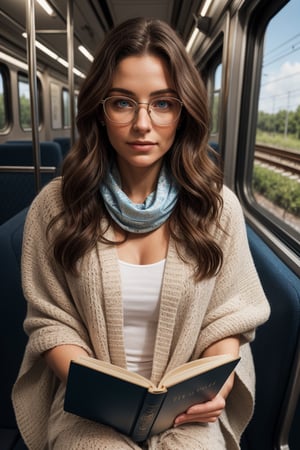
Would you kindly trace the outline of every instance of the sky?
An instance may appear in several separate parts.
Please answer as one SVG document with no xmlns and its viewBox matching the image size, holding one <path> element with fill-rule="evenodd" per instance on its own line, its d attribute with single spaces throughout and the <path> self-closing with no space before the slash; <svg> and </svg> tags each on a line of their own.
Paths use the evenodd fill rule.
<svg viewBox="0 0 300 450">
<path fill-rule="evenodd" d="M 267 28 L 264 55 L 264 62 L 262 72 L 261 88 L 260 97 L 259 110 L 270 113 L 275 113 L 281 110 L 295 111 L 300 104 L 300 0 L 291 0 L 270 22 Z"/>
</svg>

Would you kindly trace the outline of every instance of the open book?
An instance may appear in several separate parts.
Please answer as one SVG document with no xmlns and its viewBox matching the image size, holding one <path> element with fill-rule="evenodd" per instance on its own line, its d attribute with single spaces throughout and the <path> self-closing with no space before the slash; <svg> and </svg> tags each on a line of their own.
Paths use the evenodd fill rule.
<svg viewBox="0 0 300 450">
<path fill-rule="evenodd" d="M 155 386 L 145 377 L 109 363 L 88 357 L 81 357 L 71 362 L 67 384 L 64 407 L 65 411 L 96 421 L 109 425 L 130 436 L 134 441 L 139 442 L 146 440 L 150 436 L 161 432 L 171 427 L 177 415 L 185 411 L 194 404 L 211 400 L 219 391 L 237 364 L 239 360 L 231 355 L 220 355 L 201 359 L 186 363 L 170 371 L 163 377 L 158 386 Z"/>
</svg>

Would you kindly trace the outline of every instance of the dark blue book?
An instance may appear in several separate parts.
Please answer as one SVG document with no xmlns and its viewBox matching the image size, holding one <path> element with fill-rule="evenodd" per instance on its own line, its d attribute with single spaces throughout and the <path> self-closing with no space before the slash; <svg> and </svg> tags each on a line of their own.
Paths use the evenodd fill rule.
<svg viewBox="0 0 300 450">
<path fill-rule="evenodd" d="M 71 362 L 67 384 L 64 407 L 65 411 L 102 423 L 109 425 L 132 438 L 135 442 L 142 442 L 152 435 L 159 433 L 173 426 L 174 420 L 179 414 L 185 411 L 192 405 L 210 400 L 215 397 L 237 364 L 240 358 L 236 358 L 231 355 L 219 355 L 219 356 L 204 358 L 186 363 L 167 373 L 158 386 L 154 386 L 149 380 L 142 376 L 117 366 L 89 357 L 80 357 L 75 361 Z"/>
</svg>

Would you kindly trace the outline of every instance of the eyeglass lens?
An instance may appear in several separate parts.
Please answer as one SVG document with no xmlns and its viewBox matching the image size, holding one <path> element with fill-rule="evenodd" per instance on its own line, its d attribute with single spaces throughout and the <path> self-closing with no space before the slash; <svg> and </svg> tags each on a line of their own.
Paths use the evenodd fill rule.
<svg viewBox="0 0 300 450">
<path fill-rule="evenodd" d="M 179 99 L 171 97 L 161 97 L 154 100 L 149 103 L 138 103 L 130 98 L 118 96 L 107 97 L 103 102 L 104 111 L 109 120 L 116 123 L 124 124 L 129 123 L 134 120 L 135 117 L 139 108 L 145 106 L 153 122 L 163 125 L 167 125 L 176 121 L 181 113 L 182 103 Z"/>
</svg>

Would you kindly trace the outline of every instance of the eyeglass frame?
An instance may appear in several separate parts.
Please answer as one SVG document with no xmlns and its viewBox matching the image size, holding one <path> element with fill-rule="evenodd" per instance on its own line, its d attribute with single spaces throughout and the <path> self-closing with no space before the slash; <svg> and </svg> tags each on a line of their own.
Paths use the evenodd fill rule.
<svg viewBox="0 0 300 450">
<path fill-rule="evenodd" d="M 182 110 L 182 108 L 184 105 L 182 101 L 178 98 L 174 97 L 165 97 L 165 99 L 175 100 L 179 103 L 180 107 L 180 109 L 178 115 L 174 121 L 164 124 L 160 124 L 153 120 L 153 117 L 151 117 L 151 113 L 150 106 L 155 100 L 153 100 L 149 103 L 150 102 L 138 102 L 130 97 L 124 96 L 113 95 L 105 98 L 99 102 L 103 105 L 103 110 L 105 115 L 110 122 L 121 125 L 127 125 L 133 122 L 138 112 L 138 106 L 141 105 L 147 105 L 147 112 L 150 119 L 155 125 L 162 126 L 167 126 L 171 125 L 176 122 L 179 118 L 181 114 Z M 105 106 L 106 101 L 112 98 L 119 98 L 127 99 L 131 101 L 135 104 L 135 109 L 134 114 L 132 119 L 126 122 L 118 122 L 111 119 L 108 115 L 106 111 Z"/>
</svg>

